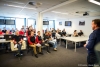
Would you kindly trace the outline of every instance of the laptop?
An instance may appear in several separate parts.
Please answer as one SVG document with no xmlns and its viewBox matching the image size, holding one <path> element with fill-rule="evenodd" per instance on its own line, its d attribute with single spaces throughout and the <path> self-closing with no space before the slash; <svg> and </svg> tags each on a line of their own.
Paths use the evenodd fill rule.
<svg viewBox="0 0 100 67">
<path fill-rule="evenodd" d="M 4 39 L 8 40 L 12 40 L 14 35 L 4 35 Z"/>
</svg>

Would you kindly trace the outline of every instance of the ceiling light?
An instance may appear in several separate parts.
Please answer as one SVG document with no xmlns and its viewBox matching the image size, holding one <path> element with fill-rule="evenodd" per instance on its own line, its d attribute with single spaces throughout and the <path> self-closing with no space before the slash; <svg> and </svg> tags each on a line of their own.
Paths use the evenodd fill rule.
<svg viewBox="0 0 100 67">
<path fill-rule="evenodd" d="M 94 0 L 87 0 L 90 2 L 95 4 L 100 5 L 100 2 L 98 2 Z"/>
<path fill-rule="evenodd" d="M 14 7 L 21 8 L 32 9 L 37 10 L 35 8 L 31 8 L 19 6 L 12 5 L 4 4 L 6 6 Z"/>
<path fill-rule="evenodd" d="M 68 15 L 68 13 L 64 13 L 55 11 L 52 11 L 53 13 L 64 14 Z"/>
</svg>

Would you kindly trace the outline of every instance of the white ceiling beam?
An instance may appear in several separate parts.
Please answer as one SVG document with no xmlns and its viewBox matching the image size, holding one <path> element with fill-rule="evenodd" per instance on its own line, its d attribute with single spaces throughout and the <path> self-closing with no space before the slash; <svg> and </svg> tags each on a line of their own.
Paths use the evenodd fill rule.
<svg viewBox="0 0 100 67">
<path fill-rule="evenodd" d="M 44 13 L 52 10 L 60 7 L 71 3 L 76 1 L 78 0 L 69 0 L 67 1 L 66 1 L 62 3 L 50 8 L 43 11 L 40 12 L 43 13 Z"/>
</svg>

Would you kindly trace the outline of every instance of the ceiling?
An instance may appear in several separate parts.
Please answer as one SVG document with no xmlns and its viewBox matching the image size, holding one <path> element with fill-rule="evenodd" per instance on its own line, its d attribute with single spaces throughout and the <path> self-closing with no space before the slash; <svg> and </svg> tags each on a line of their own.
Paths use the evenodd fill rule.
<svg viewBox="0 0 100 67">
<path fill-rule="evenodd" d="M 55 8 L 52 7 L 54 7 L 61 4 L 67 2 L 72 1 L 74 0 L 0 0 L 0 16 L 13 17 L 25 17 L 32 18 L 36 18 L 38 13 L 39 12 L 47 10 L 47 11 L 43 13 L 43 17 L 47 19 L 63 19 L 72 18 L 83 17 L 83 13 L 86 12 L 90 13 L 89 14 L 89 16 L 87 17 L 94 16 L 100 16 L 100 6 L 96 5 L 92 3 L 88 2 L 88 0 L 76 0 L 75 2 L 67 3 L 61 6 Z M 41 5 L 37 5 L 33 6 L 28 4 L 30 2 L 41 3 Z M 66 14 L 53 13 L 52 11 L 56 11 L 62 13 L 69 13 L 65 15 Z M 80 13 L 75 13 L 78 11 Z M 54 9 L 52 9 L 49 8 L 53 8 Z M 50 10 L 49 10 L 47 9 L 51 9 Z"/>
</svg>

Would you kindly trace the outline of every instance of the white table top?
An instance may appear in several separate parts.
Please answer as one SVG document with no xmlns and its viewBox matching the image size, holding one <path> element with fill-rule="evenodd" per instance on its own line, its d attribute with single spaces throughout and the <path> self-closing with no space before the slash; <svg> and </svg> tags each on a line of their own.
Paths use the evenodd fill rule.
<svg viewBox="0 0 100 67">
<path fill-rule="evenodd" d="M 6 41 L 6 39 L 0 39 L 0 43 L 10 42 L 10 40 Z"/>
<path fill-rule="evenodd" d="M 0 38 L 3 38 L 5 36 L 0 36 Z"/>
<path fill-rule="evenodd" d="M 88 39 L 88 37 L 61 37 L 61 39 L 64 39 L 75 42 L 87 41 Z"/>
</svg>

